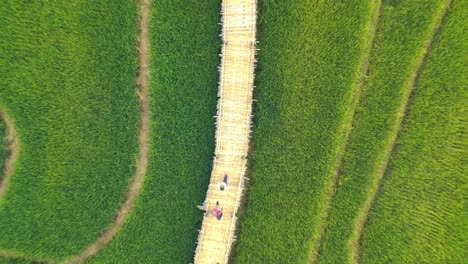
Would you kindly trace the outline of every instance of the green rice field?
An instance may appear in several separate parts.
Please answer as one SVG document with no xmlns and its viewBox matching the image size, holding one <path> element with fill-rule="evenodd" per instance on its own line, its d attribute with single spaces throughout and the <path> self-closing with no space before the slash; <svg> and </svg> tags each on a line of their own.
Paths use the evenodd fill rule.
<svg viewBox="0 0 468 264">
<path fill-rule="evenodd" d="M 219 1 L 209 1 L 201 5 L 198 1 L 172 0 L 154 2 L 151 9 L 151 38 L 152 44 L 151 65 L 154 70 L 151 73 L 151 109 L 152 117 L 151 130 L 155 131 L 152 136 L 148 170 L 144 186 L 133 213 L 113 241 L 89 263 L 188 263 L 192 261 L 198 233 L 202 218 L 202 212 L 195 206 L 203 203 L 209 178 L 214 149 L 214 121 L 213 117 L 216 113 L 216 103 L 220 41 L 218 37 L 219 31 Z"/>
<path fill-rule="evenodd" d="M 360 208 L 367 198 L 370 189 L 378 177 L 380 164 L 384 161 L 383 151 L 389 143 L 393 127 L 403 100 L 408 89 L 408 81 L 417 58 L 430 30 L 431 25 L 444 1 L 405 1 L 397 7 L 384 0 L 370 59 L 369 73 L 365 81 L 361 97 L 353 123 L 353 130 L 348 141 L 334 198 L 332 204 L 325 234 L 322 241 L 318 259 L 318 263 L 343 263 L 351 260 L 350 244 L 359 215 Z M 416 9 L 420 12 L 409 12 Z"/>
<path fill-rule="evenodd" d="M 468 244 L 468 213 L 466 209 L 468 140 L 467 136 L 468 66 L 468 0 L 367 0 L 325 1 L 259 0 L 257 7 L 257 56 L 252 126 L 246 184 L 229 263 L 249 264 L 342 263 L 466 263 Z M 14 122 L 18 143 L 14 170 L 2 195 L 0 187 L 0 263 L 69 263 L 106 234 L 110 227 L 117 228 L 114 235 L 79 263 L 193 263 L 203 212 L 196 207 L 204 202 L 212 168 L 215 142 L 221 38 L 221 0 L 151 0 L 149 7 L 149 97 L 142 96 L 137 79 L 140 73 L 139 55 L 141 1 L 99 1 L 95 0 L 45 1 L 17 0 L 0 3 L 0 111 L 6 111 Z M 128 198 L 137 169 L 143 100 L 149 101 L 148 163 L 141 188 L 135 191 L 135 202 L 128 210 L 121 225 L 113 226 Z M 4 183 L 5 162 L 11 155 L 7 147 L 5 122 L 0 117 L 0 186 Z"/>
<path fill-rule="evenodd" d="M 468 46 L 468 37 L 462 33 L 467 29 L 467 2 L 454 1 L 450 14 L 445 17 L 439 34 L 435 40 L 432 49 L 422 70 L 403 126 L 382 185 L 382 192 L 377 198 L 363 233 L 361 261 L 365 263 L 463 263 L 466 259 L 466 249 L 468 245 L 466 198 L 468 180 L 466 159 L 468 138 L 466 134 L 468 92 L 466 88 L 467 79 L 465 71 L 468 65 L 465 57 Z"/>
<path fill-rule="evenodd" d="M 0 63 L 0 106 L 9 112 L 15 123 L 19 141 L 20 156 L 6 191 L 0 203 L 0 249 L 16 253 L 20 256 L 53 259 L 61 259 L 79 252 L 98 237 L 102 230 L 111 223 L 114 213 L 120 204 L 134 170 L 133 166 L 137 149 L 136 140 L 136 127 L 138 119 L 135 88 L 136 61 L 137 7 L 135 2 L 103 3 L 97 1 L 49 2 L 10 1 L 0 5 L 0 16 L 5 26 L 0 30 L 0 49 L 2 53 Z"/>
</svg>

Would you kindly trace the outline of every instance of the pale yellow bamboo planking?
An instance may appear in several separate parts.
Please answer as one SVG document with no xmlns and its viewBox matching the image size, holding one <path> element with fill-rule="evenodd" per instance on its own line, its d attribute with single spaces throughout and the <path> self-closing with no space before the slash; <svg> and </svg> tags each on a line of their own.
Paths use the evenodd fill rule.
<svg viewBox="0 0 468 264">
<path fill-rule="evenodd" d="M 227 263 L 232 243 L 235 239 L 234 233 L 237 218 L 236 214 L 241 198 L 247 162 L 246 158 L 249 147 L 249 139 L 252 110 L 252 96 L 254 76 L 255 56 L 256 8 L 256 0 L 223 0 L 222 7 L 222 37 L 223 43 L 220 69 L 219 96 L 218 106 L 215 155 L 212 172 L 204 207 L 207 213 L 204 217 L 198 239 L 195 260 L 195 264 Z M 208 213 L 215 207 L 217 201 L 223 212 L 223 217 L 219 220 Z M 228 175 L 228 189 L 223 191 L 219 189 L 218 183 L 221 182 L 225 173 Z"/>
</svg>

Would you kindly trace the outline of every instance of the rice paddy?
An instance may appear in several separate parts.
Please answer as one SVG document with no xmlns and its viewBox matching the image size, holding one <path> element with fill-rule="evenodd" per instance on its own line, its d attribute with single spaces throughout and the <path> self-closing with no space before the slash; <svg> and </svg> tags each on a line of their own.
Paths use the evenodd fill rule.
<svg viewBox="0 0 468 264">
<path fill-rule="evenodd" d="M 138 113 L 134 80 L 136 72 L 135 50 L 137 13 L 135 2 L 105 3 L 94 1 L 55 2 L 51 3 L 16 1 L 0 5 L 0 16 L 5 25 L 0 31 L 0 48 L 1 52 L 0 69 L 0 105 L 8 110 L 20 139 L 19 147 L 21 152 L 5 193 L 0 202 L 0 250 L 14 252 L 19 256 L 52 259 L 62 259 L 77 253 L 97 238 L 104 228 L 110 224 L 127 188 L 130 179 L 134 172 L 134 163 L 136 151 L 136 129 Z"/>
<path fill-rule="evenodd" d="M 239 214 L 237 238 L 231 256 L 230 263 L 464 263 L 468 246 L 467 212 L 465 206 L 467 187 L 467 109 L 467 2 L 463 0 L 274 1 L 260 0 L 257 7 L 257 55 L 254 112 L 245 197 Z M 141 188 L 134 193 L 135 201 L 110 239 L 86 259 L 86 263 L 192 263 L 203 212 L 195 206 L 203 204 L 209 180 L 215 146 L 215 125 L 221 45 L 220 33 L 221 1 L 167 0 L 149 2 L 149 98 L 141 95 L 136 81 L 144 66 L 139 59 L 141 1 L 6 1 L 0 9 L 0 96 L 0 111 L 6 111 L 14 122 L 20 150 L 6 188 L 0 196 L 0 263 L 53 263 L 70 261 L 99 239 L 115 222 L 132 186 L 141 149 L 141 100 L 149 100 L 148 159 Z M 0 118 L 0 182 L 4 179 L 5 167 L 10 154 L 6 121 Z"/>
</svg>

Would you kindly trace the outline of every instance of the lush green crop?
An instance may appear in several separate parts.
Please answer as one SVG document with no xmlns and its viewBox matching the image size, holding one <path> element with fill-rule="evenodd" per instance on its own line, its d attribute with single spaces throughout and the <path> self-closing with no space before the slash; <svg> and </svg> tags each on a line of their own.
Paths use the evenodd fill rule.
<svg viewBox="0 0 468 264">
<path fill-rule="evenodd" d="M 138 107 L 135 90 L 136 59 L 137 7 L 135 1 L 108 1 L 75 0 L 71 1 L 4 1 L 0 6 L 0 77 L 0 106 L 8 110 L 14 120 L 20 139 L 20 156 L 5 196 L 0 202 L 0 250 L 14 251 L 21 256 L 59 259 L 77 253 L 95 240 L 110 223 L 122 199 L 134 170 L 133 166 L 136 152 L 136 125 L 138 121 Z"/>
<path fill-rule="evenodd" d="M 6 127 L 4 122 L 2 118 L 0 118 L 0 181 L 3 179 L 4 175 L 4 170 L 6 159 L 7 159 L 8 151 L 6 139 L 7 134 L 6 133 Z"/>
<path fill-rule="evenodd" d="M 404 1 L 397 5 L 393 2 L 383 1 L 379 22 L 370 59 L 369 71 L 353 123 L 353 129 L 345 153 L 340 176 L 326 229 L 319 252 L 318 263 L 344 263 L 350 260 L 350 253 L 348 244 L 353 234 L 359 211 L 368 195 L 368 190 L 377 176 L 379 167 L 383 160 L 383 154 L 390 139 L 395 120 L 408 85 L 408 80 L 416 60 L 427 37 L 432 23 L 443 0 L 420 1 L 416 0 Z"/>
<path fill-rule="evenodd" d="M 468 38 L 466 34 L 468 27 L 468 6 L 466 1 L 455 1 L 449 13 L 420 76 L 403 129 L 398 139 L 380 194 L 377 199 L 363 235 L 362 244 L 362 263 L 465 263 L 468 244 L 468 236 L 466 200 L 468 178 L 467 174 L 468 138 L 466 131 L 468 118 L 466 104 L 468 96 L 466 71 L 468 67 L 466 52 L 468 48 Z"/>
<path fill-rule="evenodd" d="M 365 41 L 366 25 L 371 13 L 368 1 L 347 1 L 339 3 L 332 1 L 261 1 L 259 7 L 259 60 L 256 96 L 255 115 L 250 172 L 251 180 L 244 213 L 240 225 L 239 240 L 233 256 L 236 263 L 304 263 L 310 255 L 314 231 L 320 222 L 319 215 L 325 200 L 325 187 L 331 176 L 345 117 L 353 91 L 353 84 L 359 72 L 360 60 Z"/>
<path fill-rule="evenodd" d="M 245 207 L 240 214 L 238 241 L 233 250 L 233 263 L 306 263 L 320 226 L 325 225 L 317 263 L 345 263 L 350 261 L 349 244 L 359 212 L 375 180 L 393 129 L 414 66 L 444 0 L 384 0 L 366 77 L 345 154 L 341 153 L 347 119 L 353 115 L 352 101 L 365 52 L 372 1 L 286 1 L 260 0 L 259 5 L 259 46 L 254 129 L 250 154 L 249 181 Z M 20 157 L 6 194 L 0 202 L 0 249 L 18 253 L 19 259 L 0 259 L 0 263 L 30 263 L 33 257 L 61 259 L 78 253 L 94 241 L 111 222 L 133 175 L 137 144 L 138 105 L 135 90 L 138 2 L 83 0 L 59 1 L 21 1 L 4 2 L 0 8 L 0 109 L 8 110 L 15 122 L 20 139 Z M 213 158 L 220 40 L 219 36 L 220 0 L 154 0 L 151 6 L 151 133 L 148 169 L 144 185 L 132 211 L 116 237 L 88 263 L 188 263 L 192 261 L 203 213 L 195 207 L 204 201 Z M 468 139 L 466 133 L 468 92 L 466 88 L 468 7 L 466 1 L 453 0 L 454 5 L 437 38 L 419 78 L 380 191 L 363 232 L 361 263 L 462 263 L 468 244 L 467 212 L 466 208 Z M 327 191 L 337 158 L 344 157 L 327 223 L 320 217 L 327 203 Z M 0 180 L 7 155 L 4 123 L 0 119 Z"/>
<path fill-rule="evenodd" d="M 216 112 L 218 71 L 220 46 L 219 31 L 220 1 L 211 0 L 207 1 L 166 0 L 152 2 L 151 33 L 151 97 L 152 125 L 151 148 L 148 171 L 141 194 L 132 213 L 114 240 L 90 262 L 103 263 L 190 263 L 193 259 L 198 232 L 202 218 L 202 212 L 195 207 L 203 203 L 210 175 L 214 149 L 214 124 Z"/>
</svg>

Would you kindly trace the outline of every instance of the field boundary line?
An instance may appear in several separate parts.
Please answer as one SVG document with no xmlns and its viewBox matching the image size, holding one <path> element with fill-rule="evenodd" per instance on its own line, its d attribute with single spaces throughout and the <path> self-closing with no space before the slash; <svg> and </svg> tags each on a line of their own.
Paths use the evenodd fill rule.
<svg viewBox="0 0 468 264">
<path fill-rule="evenodd" d="M 436 15 L 430 27 L 429 32 L 424 41 L 416 61 L 412 69 L 403 95 L 401 104 L 397 113 L 393 128 L 382 158 L 377 164 L 376 176 L 370 189 L 366 200 L 359 211 L 358 217 L 354 226 L 353 234 L 348 244 L 351 254 L 351 262 L 355 264 L 359 263 L 361 235 L 371 207 L 374 202 L 381 185 L 381 182 L 386 172 L 390 157 L 394 149 L 395 144 L 403 122 L 406 116 L 407 110 L 411 95 L 418 77 L 430 52 L 430 49 L 441 26 L 443 18 L 447 14 L 452 1 L 450 0 L 445 0 Z"/>
<path fill-rule="evenodd" d="M 6 134 L 7 148 L 9 152 L 5 161 L 4 174 L 3 178 L 0 182 L 0 200 L 2 199 L 5 192 L 7 188 L 10 178 L 14 171 L 14 166 L 19 154 L 19 145 L 17 133 L 15 128 L 13 119 L 4 111 L 0 110 L 0 118 L 4 120 L 5 125 L 6 129 Z"/>
<path fill-rule="evenodd" d="M 319 216 L 319 223 L 316 229 L 311 251 L 308 262 L 312 264 L 316 262 L 322 238 L 324 234 L 328 217 L 338 180 L 341 174 L 341 167 L 352 126 L 357 105 L 360 99 L 362 89 L 365 77 L 366 77 L 369 65 L 370 56 L 374 41 L 374 38 L 381 11 L 381 6 L 382 0 L 374 0 L 370 18 L 369 20 L 365 46 L 361 54 L 361 60 L 359 66 L 359 74 L 354 83 L 348 110 L 346 111 L 344 121 L 341 128 L 342 133 L 334 165 L 332 171 L 332 175 L 326 189 L 326 199 Z"/>
</svg>

